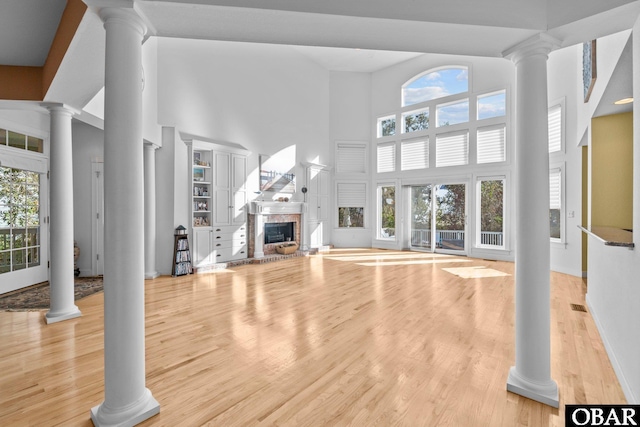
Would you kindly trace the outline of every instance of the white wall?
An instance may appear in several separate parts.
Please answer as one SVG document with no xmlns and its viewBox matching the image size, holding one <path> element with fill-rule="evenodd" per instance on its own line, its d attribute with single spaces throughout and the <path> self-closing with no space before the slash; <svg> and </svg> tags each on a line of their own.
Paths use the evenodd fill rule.
<svg viewBox="0 0 640 427">
<path fill-rule="evenodd" d="M 175 127 L 180 131 L 224 142 L 239 144 L 251 151 L 248 161 L 249 178 L 247 184 L 250 198 L 258 188 L 258 154 L 272 155 L 292 145 L 296 146 L 297 168 L 297 191 L 291 200 L 302 201 L 301 187 L 304 182 L 304 171 L 299 162 L 329 164 L 332 160 L 332 146 L 329 136 L 329 72 L 288 46 L 263 45 L 196 40 L 184 40 L 160 38 L 158 42 L 158 69 L 159 101 L 158 120 L 162 125 Z"/>
<path fill-rule="evenodd" d="M 92 159 L 103 159 L 104 139 L 104 131 L 78 121 L 74 121 L 72 126 L 73 148 L 73 186 L 74 208 L 74 237 L 80 249 L 80 256 L 77 263 L 82 276 L 90 276 L 92 272 L 92 202 Z"/>
<path fill-rule="evenodd" d="M 144 86 L 142 94 L 143 110 L 143 137 L 144 139 L 157 145 L 161 145 L 162 141 L 162 133 L 161 128 L 158 124 L 158 68 L 157 64 L 158 56 L 158 39 L 155 37 L 151 37 L 143 44 L 142 54 Z"/>
<path fill-rule="evenodd" d="M 333 71 L 331 75 L 330 90 L 330 137 L 335 156 L 335 142 L 356 142 L 370 144 L 372 128 L 371 121 L 371 73 L 339 72 Z M 368 200 L 368 205 L 365 210 L 365 228 L 338 228 L 336 199 L 332 196 L 330 213 L 333 225 L 331 241 L 336 247 L 370 247 L 371 233 L 376 229 L 371 225 L 375 218 L 372 214 L 373 206 L 373 200 Z M 335 194 L 336 182 L 365 181 L 370 186 L 370 171 L 364 176 L 342 175 L 334 174 L 334 181 L 331 186 L 332 194 Z M 334 157 L 333 164 L 336 165 Z"/>
<path fill-rule="evenodd" d="M 593 237 L 589 237 L 588 254 L 588 285 L 587 302 L 598 328 L 611 362 L 615 370 L 628 402 L 635 404 L 640 404 L 640 339 L 638 335 L 640 328 L 640 311 L 636 308 L 640 297 L 639 279 L 640 275 L 640 211 L 640 146 L 640 115 L 634 114 L 633 165 L 634 172 L 633 183 L 633 240 L 636 248 L 631 249 L 611 247 L 606 246 Z M 634 110 L 640 109 L 640 19 L 633 27 L 633 84 Z"/>
<path fill-rule="evenodd" d="M 579 145 L 580 139 L 576 133 L 578 109 L 582 107 L 581 71 L 582 67 L 582 46 L 578 45 L 552 52 L 549 57 L 548 64 L 548 97 L 550 105 L 560 100 L 564 100 L 564 108 L 563 112 L 565 124 L 564 152 L 560 153 L 554 153 L 550 155 L 550 167 L 561 166 L 564 171 L 564 215 L 562 219 L 565 225 L 564 235 L 566 243 L 559 243 L 551 242 L 551 270 L 582 277 L 582 232 L 577 226 L 581 225 L 582 211 L 582 149 Z M 567 70 L 576 70 L 568 73 Z"/>
</svg>

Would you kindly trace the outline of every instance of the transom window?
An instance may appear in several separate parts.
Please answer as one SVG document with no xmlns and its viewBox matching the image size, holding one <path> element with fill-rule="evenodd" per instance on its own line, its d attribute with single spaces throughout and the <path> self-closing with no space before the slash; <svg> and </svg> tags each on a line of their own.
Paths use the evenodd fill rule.
<svg viewBox="0 0 640 427">
<path fill-rule="evenodd" d="M 456 94 L 467 92 L 469 90 L 468 83 L 468 68 L 463 66 L 456 66 L 430 71 L 416 77 L 405 84 L 402 88 L 402 106 L 404 107 Z"/>
<path fill-rule="evenodd" d="M 40 153 L 43 153 L 43 139 L 31 136 L 5 129 L 0 128 L 0 146 L 8 146 L 14 148 Z"/>
</svg>

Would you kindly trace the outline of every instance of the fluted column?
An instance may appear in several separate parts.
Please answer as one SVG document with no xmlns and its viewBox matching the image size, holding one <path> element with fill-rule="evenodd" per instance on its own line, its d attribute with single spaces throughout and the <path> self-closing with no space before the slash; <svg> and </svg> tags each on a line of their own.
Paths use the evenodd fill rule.
<svg viewBox="0 0 640 427">
<path fill-rule="evenodd" d="M 550 377 L 550 258 L 548 121 L 547 65 L 548 53 L 559 43 L 551 37 L 541 34 L 511 49 L 504 54 L 515 62 L 516 74 L 515 112 L 516 120 L 515 162 L 516 180 L 516 210 L 515 291 L 516 363 L 510 370 L 507 382 L 507 390 L 557 408 L 558 404 L 558 390 L 556 382 Z"/>
<path fill-rule="evenodd" d="M 74 302 L 74 227 L 72 141 L 72 121 L 73 111 L 61 104 L 44 104 L 50 112 L 50 249 L 50 270 L 49 274 L 50 292 L 50 308 L 44 317 L 47 324 L 61 321 L 81 316 L 81 312 Z"/>
<path fill-rule="evenodd" d="M 91 418 L 95 426 L 135 425 L 159 412 L 159 405 L 145 385 L 145 322 L 144 299 L 144 209 L 141 69 L 142 65 L 142 41 L 147 27 L 133 9 L 133 2 L 120 1 L 116 4 L 126 7 L 105 7 L 98 11 L 106 31 L 104 180 L 105 228 L 104 297 L 104 360 L 105 398 L 102 404 L 91 409 Z"/>
<path fill-rule="evenodd" d="M 145 279 L 153 279 L 159 276 L 156 267 L 156 195 L 155 154 L 158 146 L 150 143 L 144 143 L 144 201 L 145 223 L 144 235 L 145 237 Z"/>
</svg>

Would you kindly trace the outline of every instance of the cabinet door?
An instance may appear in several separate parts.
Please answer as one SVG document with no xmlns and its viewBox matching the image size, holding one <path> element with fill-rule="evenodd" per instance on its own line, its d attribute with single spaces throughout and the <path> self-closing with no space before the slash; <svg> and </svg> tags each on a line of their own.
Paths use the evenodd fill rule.
<svg viewBox="0 0 640 427">
<path fill-rule="evenodd" d="M 236 155 L 232 155 L 232 170 L 231 185 L 233 189 L 246 189 L 247 165 L 247 158 L 244 156 Z"/>
<path fill-rule="evenodd" d="M 205 265 L 211 262 L 210 255 L 212 251 L 211 230 L 207 228 L 208 229 L 194 229 L 193 234 L 193 251 L 192 255 L 193 259 L 193 263 L 196 267 L 199 266 Z"/>
<path fill-rule="evenodd" d="M 231 198 L 230 183 L 231 185 L 230 163 L 231 153 L 214 152 L 213 190 L 214 194 L 213 221 L 214 225 L 226 225 L 230 224 L 231 202 Z"/>
<path fill-rule="evenodd" d="M 230 224 L 230 216 L 231 208 L 230 201 L 231 193 L 228 188 L 218 188 L 215 190 L 214 217 L 214 225 L 225 225 Z"/>
<path fill-rule="evenodd" d="M 241 225 L 245 223 L 247 219 L 246 216 L 246 206 L 247 202 L 246 191 L 242 190 L 234 190 L 234 194 L 233 196 L 234 200 L 232 205 L 233 207 L 232 211 L 233 216 L 231 220 L 231 224 L 236 225 Z"/>
</svg>

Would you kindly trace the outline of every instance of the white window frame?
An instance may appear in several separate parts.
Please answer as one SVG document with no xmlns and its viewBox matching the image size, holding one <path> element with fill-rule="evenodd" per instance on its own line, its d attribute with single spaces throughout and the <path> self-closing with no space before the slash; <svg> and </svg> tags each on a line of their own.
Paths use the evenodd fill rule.
<svg viewBox="0 0 640 427">
<path fill-rule="evenodd" d="M 550 176 L 554 173 L 558 173 L 560 178 L 560 238 L 549 237 L 551 243 L 557 243 L 564 244 L 566 241 L 566 192 L 565 190 L 566 186 L 565 181 L 566 183 L 565 164 L 563 163 L 559 163 L 550 165 L 549 172 Z M 551 206 L 548 207 L 551 209 Z"/>
<path fill-rule="evenodd" d="M 438 134 L 435 139 L 435 146 L 436 150 L 435 161 L 436 168 L 461 167 L 466 166 L 470 164 L 470 134 L 469 129 L 465 128 L 464 130 Z M 459 135 L 466 135 L 466 153 L 465 162 L 461 164 L 447 165 L 438 164 L 439 154 L 441 150 L 438 149 L 438 142 L 443 138 L 448 138 L 457 136 Z"/>
<path fill-rule="evenodd" d="M 481 122 L 486 120 L 497 119 L 507 116 L 507 93 L 506 89 L 502 89 L 477 95 L 476 98 L 476 121 Z M 480 99 L 494 96 L 499 94 L 504 94 L 505 100 L 505 114 L 481 119 L 479 116 L 480 112 Z"/>
<path fill-rule="evenodd" d="M 430 158 L 430 141 L 428 135 L 422 138 L 418 138 L 403 140 L 400 143 L 400 171 L 406 171 L 423 170 L 429 168 Z M 423 167 L 409 167 L 405 159 L 408 153 L 405 153 L 405 146 L 411 144 L 418 144 L 423 142 L 426 153 L 426 165 Z"/>
<path fill-rule="evenodd" d="M 376 193 L 376 239 L 389 242 L 397 241 L 398 235 L 398 188 L 398 184 L 395 182 L 377 182 Z M 395 221 L 394 226 L 394 236 L 390 237 L 386 236 L 382 236 L 382 187 L 395 187 L 394 212 L 394 217 Z"/>
<path fill-rule="evenodd" d="M 376 145 L 376 172 L 379 174 L 389 173 L 396 172 L 398 168 L 397 167 L 397 143 L 394 141 L 390 142 L 380 143 Z M 385 148 L 390 148 L 390 153 L 391 151 L 393 157 L 392 162 L 392 169 L 388 170 L 380 170 L 380 150 Z"/>
<path fill-rule="evenodd" d="M 339 209 L 342 207 L 352 207 L 356 208 L 360 207 L 363 208 L 363 227 L 353 227 L 359 230 L 367 229 L 368 223 L 367 217 L 368 209 L 368 196 L 369 186 L 368 182 L 364 181 L 354 181 L 340 180 L 335 182 L 335 207 L 336 205 L 335 214 L 335 229 L 342 230 L 348 229 L 348 227 L 342 227 L 339 223 Z M 340 199 L 340 195 L 339 191 L 340 185 L 350 185 L 348 184 L 360 185 L 364 185 L 364 202 L 363 206 L 341 206 Z"/>
<path fill-rule="evenodd" d="M 472 74 L 472 65 L 470 64 L 462 65 L 464 64 L 450 64 L 448 65 L 432 68 L 412 77 L 401 86 L 401 108 L 410 107 L 439 100 L 449 97 L 458 97 L 462 98 L 472 91 L 472 80 L 470 77 Z M 429 74 L 440 71 L 450 69 L 466 69 L 468 77 L 467 80 L 467 90 L 453 94 L 427 100 L 412 104 L 406 104 L 405 95 L 405 88 L 415 81 Z"/>
<path fill-rule="evenodd" d="M 507 161 L 507 127 L 506 123 L 500 123 L 500 124 L 484 126 L 480 126 L 476 128 L 475 146 L 476 148 L 476 159 L 475 164 L 480 165 L 488 165 L 504 163 Z M 499 129 L 503 129 L 503 156 L 502 160 L 489 162 L 479 162 L 480 155 L 479 134 L 484 131 L 490 132 L 489 131 L 497 130 Z"/>
<path fill-rule="evenodd" d="M 476 205 L 475 226 L 476 232 L 475 247 L 481 249 L 507 250 L 508 232 L 508 208 L 507 203 L 508 199 L 507 195 L 508 187 L 508 180 L 507 175 L 482 175 L 480 176 L 476 176 L 476 186 L 475 190 L 476 194 Z M 481 209 L 482 203 L 481 199 L 482 195 L 481 190 L 481 183 L 484 181 L 497 181 L 499 180 L 503 181 L 503 222 L 502 226 L 503 230 L 502 242 L 502 246 L 481 244 L 481 235 L 482 231 L 481 222 Z"/>
<path fill-rule="evenodd" d="M 421 132 L 425 132 L 432 128 L 432 121 L 431 112 L 429 106 L 401 113 L 401 134 L 413 134 Z M 427 129 L 423 129 L 414 131 L 407 131 L 405 126 L 406 124 L 405 120 L 407 116 L 411 116 L 420 114 L 425 112 L 427 113 L 429 120 Z"/>
<path fill-rule="evenodd" d="M 471 120 L 471 104 L 469 96 L 464 96 L 466 97 L 454 100 L 445 103 L 437 104 L 435 108 L 435 127 L 440 129 L 445 128 L 456 126 L 461 126 L 465 124 L 470 124 Z M 465 103 L 466 102 L 468 106 L 467 113 L 467 120 L 459 122 L 446 125 L 440 125 L 440 110 L 457 104 L 461 104 Z"/>
<path fill-rule="evenodd" d="M 365 142 L 347 141 L 335 141 L 335 163 L 336 167 L 335 171 L 336 175 L 365 175 L 369 172 L 368 150 L 369 144 Z M 359 153 L 362 157 L 363 165 L 363 169 L 359 171 L 355 170 L 346 170 L 340 167 L 345 161 L 349 162 L 348 158 L 342 159 L 340 149 L 351 152 L 356 157 Z"/>
<path fill-rule="evenodd" d="M 392 138 L 399 134 L 398 129 L 398 122 L 396 114 L 393 114 L 377 118 L 376 131 L 377 138 Z M 382 122 L 387 120 L 391 120 L 392 118 L 395 122 L 395 129 L 394 134 L 390 135 L 383 135 L 382 132 Z"/>
<path fill-rule="evenodd" d="M 3 166 L 40 173 L 40 265 L 15 271 L 0 274 L 0 293 L 8 292 L 46 281 L 48 277 L 49 245 L 49 226 L 48 222 L 49 208 L 49 181 L 46 174 L 48 170 L 49 137 L 48 133 L 26 126 L 7 121 L 0 120 L 0 128 L 7 129 L 22 134 L 39 138 L 43 140 L 43 153 L 20 149 L 8 146 L 0 146 L 0 162 Z"/>
<path fill-rule="evenodd" d="M 565 150 L 565 118 L 566 114 L 565 105 L 565 97 L 549 103 L 548 112 L 548 118 L 549 114 L 553 108 L 558 107 L 560 108 L 560 127 L 561 125 L 560 134 L 560 149 L 553 152 L 549 151 L 549 155 L 551 156 L 564 154 Z"/>
</svg>

